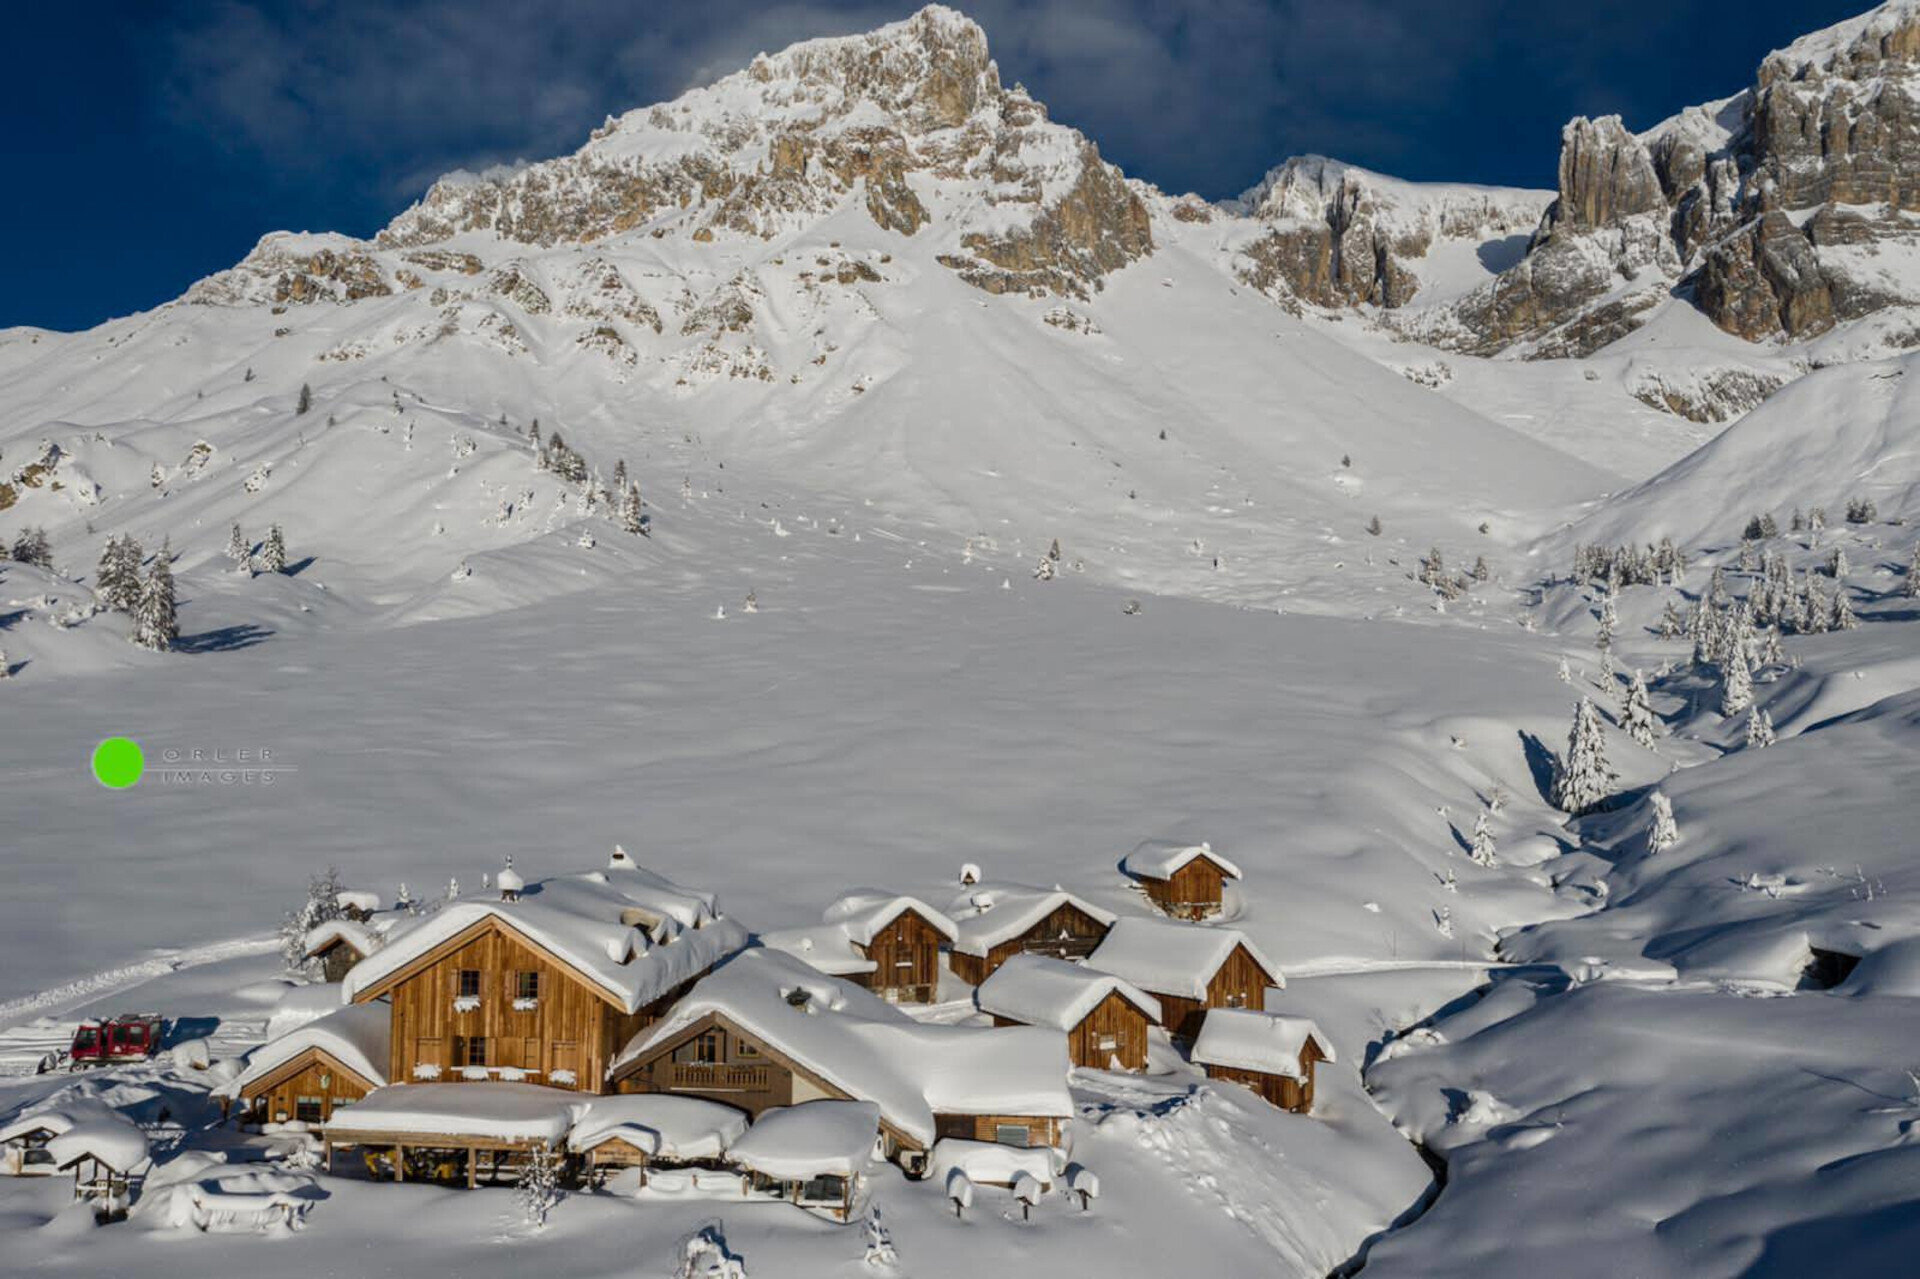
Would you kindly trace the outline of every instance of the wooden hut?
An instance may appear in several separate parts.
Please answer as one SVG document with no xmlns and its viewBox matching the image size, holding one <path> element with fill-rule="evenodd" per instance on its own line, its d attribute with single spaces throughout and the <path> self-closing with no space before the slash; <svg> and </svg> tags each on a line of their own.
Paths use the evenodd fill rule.
<svg viewBox="0 0 1920 1279">
<path fill-rule="evenodd" d="M 1206 1010 L 1216 1008 L 1263 1010 L 1268 987 L 1285 987 L 1282 975 L 1237 929 L 1143 918 L 1128 918 L 1118 921 L 1088 960 L 1089 965 L 1123 978 L 1160 1000 L 1163 1022 L 1175 1038 L 1190 1040 L 1198 1035 Z"/>
<path fill-rule="evenodd" d="M 982 884 L 973 886 L 958 898 L 949 912 L 957 931 L 951 954 L 951 969 L 960 979 L 976 986 L 985 981 L 1010 956 L 1021 953 L 1050 955 L 1062 959 L 1085 959 L 1101 942 L 1116 918 L 1109 912 L 1057 887 L 1049 889 L 1013 884 Z"/>
<path fill-rule="evenodd" d="M 46 1148 L 58 1171 L 74 1173 L 74 1199 L 94 1202 L 98 1218 L 109 1221 L 123 1217 L 130 1197 L 131 1180 L 150 1162 L 147 1136 L 140 1128 L 118 1117 L 92 1118 L 78 1123 L 48 1141 Z"/>
<path fill-rule="evenodd" d="M 641 1168 L 643 1184 L 651 1169 L 718 1165 L 723 1155 L 748 1128 L 748 1115 L 733 1107 L 692 1097 L 641 1094 L 600 1098 L 568 1134 L 568 1151 L 581 1159 L 590 1173 L 621 1168 Z"/>
<path fill-rule="evenodd" d="M 1310 1019 L 1244 1010 L 1215 1009 L 1208 1011 L 1191 1051 L 1192 1061 L 1203 1066 L 1208 1076 L 1242 1084 L 1279 1108 L 1306 1114 L 1313 1104 L 1316 1063 L 1336 1060 L 1333 1047 Z"/>
<path fill-rule="evenodd" d="M 1222 912 L 1225 881 L 1242 879 L 1238 866 L 1212 850 L 1209 843 L 1191 845 L 1165 841 L 1146 841 L 1129 853 L 1121 862 L 1121 869 L 1136 880 L 1158 908 L 1171 917 L 1186 920 L 1201 920 L 1218 916 Z"/>
<path fill-rule="evenodd" d="M 859 890 L 842 896 L 826 908 L 821 925 L 764 933 L 762 944 L 791 953 L 821 971 L 860 984 L 889 1002 L 924 1004 L 937 1000 L 941 948 L 952 943 L 957 935 L 953 921 L 916 898 L 871 890 Z"/>
<path fill-rule="evenodd" d="M 1040 955 L 1014 955 L 1003 964 L 976 990 L 975 1003 L 999 1025 L 1020 1024 L 1045 1027 L 1065 1033 L 1070 1061 L 1082 1068 L 1142 1070 L 1147 1066 L 1148 1028 L 1161 1022 L 1160 1002 L 1121 978 L 1086 966 Z"/>
<path fill-rule="evenodd" d="M 293 1122 L 322 1126 L 332 1119 L 336 1109 L 353 1104 L 387 1083 L 391 1012 L 386 1004 L 345 1005 L 254 1050 L 244 1071 L 218 1091 L 224 1105 L 238 1100 L 241 1122 L 254 1125 Z"/>
<path fill-rule="evenodd" d="M 766 1112 L 729 1149 L 727 1161 L 747 1174 L 749 1195 L 783 1200 L 800 1207 L 824 1212 L 840 1221 L 848 1221 L 879 1142 L 880 1108 L 869 1101 L 816 1100 Z"/>
<path fill-rule="evenodd" d="M 324 980 L 330 983 L 341 982 L 354 965 L 379 949 L 382 942 L 381 933 L 372 925 L 363 921 L 343 917 L 318 925 L 307 933 L 305 958 L 321 963 Z"/>
</svg>

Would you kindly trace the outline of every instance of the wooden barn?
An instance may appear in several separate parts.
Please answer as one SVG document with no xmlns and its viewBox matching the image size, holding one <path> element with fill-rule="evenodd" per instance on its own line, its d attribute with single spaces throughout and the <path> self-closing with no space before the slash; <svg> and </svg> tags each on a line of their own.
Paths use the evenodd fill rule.
<svg viewBox="0 0 1920 1279">
<path fill-rule="evenodd" d="M 791 953 L 821 971 L 860 984 L 889 1002 L 924 1004 L 937 1000 L 942 946 L 953 944 L 957 932 L 951 919 L 918 899 L 870 890 L 859 890 L 842 896 L 826 908 L 821 925 L 766 933 L 762 944 Z"/>
<path fill-rule="evenodd" d="M 1171 917 L 1184 920 L 1200 920 L 1216 917 L 1222 913 L 1225 881 L 1242 879 L 1237 865 L 1213 851 L 1208 843 L 1189 845 L 1164 841 L 1145 841 L 1121 861 L 1121 869 L 1137 881 L 1158 908 Z"/>
<path fill-rule="evenodd" d="M 1040 955 L 1013 955 L 976 990 L 975 1003 L 999 1025 L 1022 1024 L 1048 1028 L 1065 1033 L 1070 1061 L 1077 1066 L 1090 1069 L 1144 1070 L 1147 1063 L 1148 1031 L 1161 1020 L 1160 1002 L 1121 978 L 1086 966 Z"/>
<path fill-rule="evenodd" d="M 1336 1060 L 1332 1045 L 1309 1019 L 1244 1010 L 1210 1009 L 1190 1053 L 1194 1062 L 1203 1066 L 1208 1076 L 1243 1084 L 1277 1107 L 1299 1113 L 1309 1113 L 1313 1103 L 1316 1064 Z"/>
<path fill-rule="evenodd" d="M 745 930 L 714 912 L 711 897 L 690 892 L 636 867 L 615 868 L 523 884 L 510 901 L 456 901 L 401 931 L 347 973 L 344 992 L 356 1005 L 386 1000 L 392 1011 L 386 1077 L 396 1083 L 496 1080 L 601 1093 L 614 1051 L 652 1022 L 714 964 L 746 944 Z"/>
<path fill-rule="evenodd" d="M 1091 966 L 1123 978 L 1160 1000 L 1163 1021 L 1174 1038 L 1190 1040 L 1199 1034 L 1206 1010 L 1216 1008 L 1262 1010 L 1268 987 L 1285 987 L 1282 975 L 1237 929 L 1143 918 L 1126 918 L 1117 922 L 1087 961 Z"/>
<path fill-rule="evenodd" d="M 342 981 L 354 965 L 378 949 L 382 943 L 382 935 L 373 925 L 360 920 L 345 917 L 325 922 L 307 933 L 305 958 L 322 963 L 323 979 L 330 984 Z"/>
<path fill-rule="evenodd" d="M 1039 1146 L 1059 1144 L 1073 1109 L 1066 1085 L 1068 1062 L 1061 1036 L 1032 1028 L 981 1029 L 917 1023 L 865 989 L 822 974 L 785 951 L 763 948 L 745 952 L 718 968 L 620 1053 L 611 1074 L 620 1093 L 669 1093 L 720 1102 L 757 1117 L 779 1107 L 819 1100 L 870 1101 L 879 1107 L 878 1128 L 885 1154 L 918 1171 L 935 1140 L 947 1136 Z"/>
<path fill-rule="evenodd" d="M 978 884 L 965 891 L 949 913 L 958 932 L 951 951 L 951 968 L 957 977 L 977 987 L 1013 954 L 1041 954 L 1063 959 L 1085 959 L 1099 945 L 1116 918 L 1112 914 L 1057 887 L 1051 890 L 1011 884 Z"/>
<path fill-rule="evenodd" d="M 330 1122 L 336 1110 L 353 1104 L 388 1082 L 390 1010 L 384 1003 L 344 1006 L 253 1051 L 243 1072 L 217 1092 L 224 1107 L 235 1104 L 242 1124 L 301 1122 L 318 1127 Z"/>
</svg>

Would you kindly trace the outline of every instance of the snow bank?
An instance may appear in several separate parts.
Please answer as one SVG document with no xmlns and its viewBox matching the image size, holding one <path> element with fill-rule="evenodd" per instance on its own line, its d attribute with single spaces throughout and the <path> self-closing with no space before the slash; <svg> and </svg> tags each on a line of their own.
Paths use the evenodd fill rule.
<svg viewBox="0 0 1920 1279">
<path fill-rule="evenodd" d="M 954 1171 L 959 1171 L 975 1184 L 1009 1186 L 1017 1176 L 1024 1174 L 1034 1177 L 1042 1186 L 1050 1186 L 1055 1173 L 1056 1152 L 1049 1148 L 1026 1148 L 969 1140 L 946 1138 L 937 1142 L 931 1151 L 929 1163 L 931 1179 L 941 1184 L 948 1184 Z"/>
<path fill-rule="evenodd" d="M 730 1161 L 762 1175 L 784 1180 L 802 1180 L 819 1175 L 852 1176 L 862 1171 L 874 1157 L 878 1136 L 879 1108 L 867 1101 L 816 1100 L 764 1111 L 745 1135 L 733 1143 L 728 1155 Z"/>
</svg>

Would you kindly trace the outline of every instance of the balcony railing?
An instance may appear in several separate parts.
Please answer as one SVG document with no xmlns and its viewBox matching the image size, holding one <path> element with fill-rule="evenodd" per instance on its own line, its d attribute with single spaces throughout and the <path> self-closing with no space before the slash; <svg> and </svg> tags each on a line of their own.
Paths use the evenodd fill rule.
<svg viewBox="0 0 1920 1279">
<path fill-rule="evenodd" d="M 765 1066 L 748 1066 L 713 1063 L 674 1063 L 671 1073 L 671 1087 L 678 1090 L 731 1091 L 765 1091 L 769 1085 L 769 1072 Z"/>
</svg>

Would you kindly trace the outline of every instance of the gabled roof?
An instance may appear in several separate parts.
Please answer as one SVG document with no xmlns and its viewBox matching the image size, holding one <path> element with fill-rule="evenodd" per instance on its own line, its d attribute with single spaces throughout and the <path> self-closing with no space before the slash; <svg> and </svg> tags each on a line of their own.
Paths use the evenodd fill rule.
<svg viewBox="0 0 1920 1279">
<path fill-rule="evenodd" d="M 1299 1058 L 1306 1044 L 1311 1041 L 1328 1063 L 1336 1060 L 1333 1047 L 1310 1019 L 1242 1009 L 1209 1009 L 1191 1051 L 1192 1060 L 1201 1064 L 1256 1071 L 1298 1079 L 1305 1077 Z"/>
<path fill-rule="evenodd" d="M 1192 845 L 1175 841 L 1149 840 L 1142 843 L 1122 859 L 1121 870 L 1136 877 L 1163 881 L 1169 879 L 1182 868 L 1197 858 L 1204 858 L 1212 862 L 1229 878 L 1238 879 L 1243 877 L 1237 865 L 1214 851 L 1208 842 Z"/>
<path fill-rule="evenodd" d="M 843 927 L 838 924 L 819 924 L 804 927 L 776 930 L 758 935 L 763 946 L 790 954 L 823 973 L 835 976 L 848 976 L 875 972 L 878 965 L 859 951 Z"/>
<path fill-rule="evenodd" d="M 363 1133 L 480 1136 L 506 1141 L 546 1141 L 558 1146 L 580 1117 L 588 1113 L 593 1097 L 525 1082 L 391 1083 L 332 1115 L 328 1125 L 330 1134 Z"/>
<path fill-rule="evenodd" d="M 20 1114 L 0 1127 L 0 1144 L 39 1131 L 59 1135 L 82 1123 L 113 1120 L 118 1113 L 103 1102 L 85 1098 L 74 1098 L 56 1106 Z"/>
<path fill-rule="evenodd" d="M 81 1160 L 92 1158 L 118 1173 L 129 1172 L 147 1159 L 149 1152 L 148 1138 L 143 1130 L 117 1115 L 90 1118 L 76 1124 L 50 1139 L 45 1148 L 58 1169 L 63 1171 Z"/>
<path fill-rule="evenodd" d="M 1112 925 L 1115 915 L 1057 886 L 1051 889 L 1011 883 L 981 883 L 968 888 L 956 898 L 949 912 L 957 930 L 954 951 L 983 958 L 995 946 L 1019 936 L 1063 905 L 1071 905 L 1103 925 Z"/>
<path fill-rule="evenodd" d="M 240 1096 L 248 1085 L 266 1078 L 310 1050 L 321 1050 L 359 1077 L 371 1089 L 387 1084 L 392 1009 L 384 1003 L 344 1005 L 322 1017 L 312 1020 L 252 1051 L 243 1072 L 217 1090 L 218 1095 Z"/>
<path fill-rule="evenodd" d="M 1121 977 L 1083 965 L 1041 955 L 1023 954 L 1010 957 L 975 991 L 975 1002 L 981 1011 L 1034 1026 L 1044 1026 L 1065 1032 L 1074 1029 L 1111 994 L 1118 993 L 1157 1023 L 1162 1017 L 1159 1001 Z"/>
<path fill-rule="evenodd" d="M 728 1162 L 779 1180 L 801 1180 L 817 1176 L 852 1176 L 862 1171 L 872 1159 L 879 1134 L 880 1109 L 868 1101 L 814 1100 L 764 1111 L 746 1134 L 733 1143 L 728 1153 Z"/>
<path fill-rule="evenodd" d="M 1127 979 L 1149 992 L 1191 999 L 1204 998 L 1208 983 L 1238 946 L 1243 946 L 1272 979 L 1272 985 L 1284 987 L 1284 979 L 1278 968 L 1237 929 L 1129 916 L 1116 922 L 1086 962 L 1091 966 Z"/>
<path fill-rule="evenodd" d="M 606 870 L 559 876 L 528 884 L 516 901 L 458 900 L 389 935 L 386 944 L 351 968 L 342 982 L 344 997 L 357 1002 L 376 996 L 408 966 L 477 925 L 493 921 L 576 974 L 611 1003 L 630 1014 L 747 944 L 746 930 L 713 912 L 711 897 L 682 889 L 650 871 L 635 867 L 611 867 Z M 650 922 L 651 937 L 632 921 L 643 918 Z"/>
<path fill-rule="evenodd" d="M 719 1157 L 747 1130 L 748 1116 L 737 1108 L 698 1098 L 660 1094 L 631 1094 L 593 1097 L 585 1116 L 577 1121 L 568 1136 L 568 1148 L 576 1153 L 588 1151 L 610 1140 L 620 1139 L 652 1159 L 675 1161 Z"/>
<path fill-rule="evenodd" d="M 323 923 L 308 931 L 305 940 L 307 958 L 315 958 L 337 945 L 345 944 L 363 958 L 373 953 L 383 944 L 382 931 L 371 924 L 340 917 Z"/>
<path fill-rule="evenodd" d="M 857 889 L 838 898 L 825 909 L 822 924 L 770 931 L 759 936 L 763 945 L 795 955 L 821 971 L 838 977 L 875 972 L 877 965 L 862 952 L 876 936 L 907 910 L 916 913 L 951 942 L 957 935 L 953 921 L 918 898 L 869 889 Z"/>
<path fill-rule="evenodd" d="M 615 1079 L 679 1039 L 709 1015 L 722 1018 L 824 1084 L 851 1099 L 875 1102 L 885 1122 L 922 1145 L 932 1144 L 935 1113 L 1072 1115 L 1065 1040 L 1055 1033 L 1028 1027 L 985 1029 L 920 1024 L 866 990 L 824 974 L 785 952 L 763 947 L 741 952 L 703 979 L 656 1024 L 642 1031 L 617 1055 L 610 1073 Z"/>
</svg>

